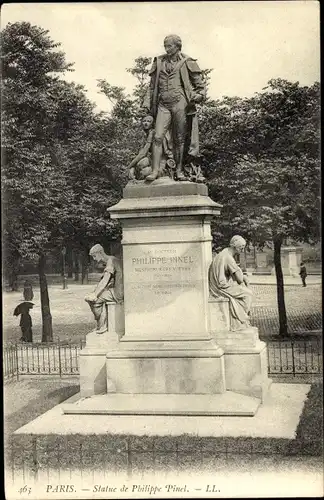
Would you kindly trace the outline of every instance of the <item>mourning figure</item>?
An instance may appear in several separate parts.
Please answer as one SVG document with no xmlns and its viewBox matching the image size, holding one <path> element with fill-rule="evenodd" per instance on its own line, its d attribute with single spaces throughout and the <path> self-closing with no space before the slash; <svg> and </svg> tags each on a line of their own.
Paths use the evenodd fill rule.
<svg viewBox="0 0 324 500">
<path fill-rule="evenodd" d="M 231 324 L 231 330 L 240 330 L 248 328 L 250 324 L 249 318 L 252 300 L 252 291 L 249 285 L 248 280 L 237 263 L 234 257 L 244 251 L 247 242 L 240 236 L 236 235 L 230 241 L 230 246 L 214 256 L 209 269 L 209 286 L 210 294 L 215 297 L 221 296 L 229 299 L 229 305 Z"/>
<path fill-rule="evenodd" d="M 169 130 L 172 137 L 173 150 L 176 166 L 175 178 L 179 181 L 185 181 L 189 179 L 185 174 L 191 166 L 196 166 L 199 156 L 198 124 L 196 110 L 196 105 L 204 100 L 206 91 L 202 73 L 195 59 L 182 53 L 182 41 L 178 35 L 170 35 L 163 40 L 166 54 L 155 57 L 150 72 L 150 85 L 143 106 L 147 113 L 151 114 L 155 122 L 155 130 L 152 149 L 152 172 L 146 176 L 146 181 L 153 181 L 158 177 L 163 148 L 163 140 Z M 199 170 L 199 175 L 196 175 L 196 180 L 201 183 L 204 179 Z"/>
<path fill-rule="evenodd" d="M 117 257 L 106 254 L 103 248 L 100 244 L 96 244 L 90 249 L 89 254 L 96 262 L 98 266 L 103 267 L 103 274 L 98 284 L 92 293 L 88 294 L 84 299 L 88 303 L 96 321 L 96 333 L 101 334 L 107 331 L 108 326 L 107 317 L 107 311 L 105 305 L 108 303 L 119 303 L 123 301 L 123 280 L 122 263 Z"/>
</svg>

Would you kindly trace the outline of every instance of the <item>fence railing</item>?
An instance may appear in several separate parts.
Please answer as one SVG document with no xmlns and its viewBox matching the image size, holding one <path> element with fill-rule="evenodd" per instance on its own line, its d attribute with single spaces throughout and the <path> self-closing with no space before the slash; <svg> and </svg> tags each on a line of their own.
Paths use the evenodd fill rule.
<svg viewBox="0 0 324 500">
<path fill-rule="evenodd" d="M 81 350 L 85 345 L 84 341 L 77 343 L 48 343 L 44 344 L 22 343 L 6 344 L 3 348 L 3 374 L 5 381 L 14 378 L 18 379 L 20 375 L 55 375 L 62 376 L 79 374 L 79 354 Z M 268 360 L 268 373 L 274 375 L 293 375 L 318 374 L 322 373 L 322 349 L 320 339 L 308 340 L 279 341 L 273 340 L 267 342 Z"/>
<path fill-rule="evenodd" d="M 82 340 L 79 344 L 67 343 L 22 343 L 8 344 L 3 347 L 3 373 L 4 379 L 19 378 L 19 375 L 58 375 L 61 377 L 65 375 L 74 375 L 79 374 L 79 353 L 86 343 Z"/>
<path fill-rule="evenodd" d="M 322 373 L 322 348 L 320 339 L 314 339 L 312 340 L 273 341 L 267 343 L 268 361 L 268 368 L 269 374 L 281 374 L 286 375 L 291 374 L 294 376 L 301 374 L 318 374 Z"/>
</svg>

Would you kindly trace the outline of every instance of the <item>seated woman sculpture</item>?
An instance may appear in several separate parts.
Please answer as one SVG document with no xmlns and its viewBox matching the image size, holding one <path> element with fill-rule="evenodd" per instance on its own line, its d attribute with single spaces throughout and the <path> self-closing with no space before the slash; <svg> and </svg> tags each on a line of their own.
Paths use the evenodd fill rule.
<svg viewBox="0 0 324 500">
<path fill-rule="evenodd" d="M 252 300 L 252 291 L 249 285 L 247 278 L 243 273 L 239 266 L 235 261 L 234 256 L 240 254 L 244 249 L 246 245 L 246 241 L 241 236 L 235 235 L 230 241 L 230 245 L 219 253 L 215 255 L 209 269 L 209 286 L 210 294 L 215 297 L 220 296 L 225 297 L 229 299 L 229 305 L 231 325 L 231 330 L 240 330 L 248 328 L 250 324 L 249 318 Z"/>
</svg>

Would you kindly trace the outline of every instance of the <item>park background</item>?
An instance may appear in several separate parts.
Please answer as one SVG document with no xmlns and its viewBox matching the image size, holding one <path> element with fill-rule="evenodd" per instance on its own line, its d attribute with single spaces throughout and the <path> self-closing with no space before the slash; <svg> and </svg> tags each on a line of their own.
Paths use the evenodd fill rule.
<svg viewBox="0 0 324 500">
<path fill-rule="evenodd" d="M 147 85 L 152 55 L 161 53 L 166 24 L 183 37 L 184 52 L 197 58 L 203 70 L 208 89 L 208 99 L 199 109 L 201 152 L 210 197 L 223 205 L 222 213 L 212 226 L 214 250 L 222 249 L 236 232 L 248 239 L 248 250 L 243 263 L 248 266 L 255 297 L 251 320 L 269 346 L 269 371 L 282 380 L 314 381 L 299 434 L 302 440 L 300 447 L 318 455 L 320 447 L 317 431 L 321 406 L 318 400 L 321 389 L 318 379 L 322 369 L 321 346 L 322 333 L 321 298 L 319 115 L 319 34 L 318 3 L 311 2 L 253 2 L 208 4 L 201 2 L 198 13 L 196 3 L 155 6 L 148 4 L 79 5 L 64 6 L 56 4 L 5 5 L 2 18 L 3 105 L 2 110 L 3 138 L 3 325 L 5 377 L 12 382 L 5 389 L 8 436 L 20 426 L 78 391 L 78 352 L 94 322 L 83 298 L 100 278 L 88 257 L 89 247 L 101 242 L 108 253 L 114 252 L 120 241 L 120 226 L 107 217 L 107 208 L 120 200 L 128 175 L 127 167 L 143 138 L 140 126 L 141 104 Z M 18 320 L 12 311 L 23 299 L 23 282 L 30 279 L 34 289 L 33 344 L 21 344 Z M 284 246 L 300 246 L 309 273 L 307 288 L 302 288 L 299 276 L 283 276 L 280 255 Z M 258 254 L 267 265 L 257 266 Z"/>
</svg>

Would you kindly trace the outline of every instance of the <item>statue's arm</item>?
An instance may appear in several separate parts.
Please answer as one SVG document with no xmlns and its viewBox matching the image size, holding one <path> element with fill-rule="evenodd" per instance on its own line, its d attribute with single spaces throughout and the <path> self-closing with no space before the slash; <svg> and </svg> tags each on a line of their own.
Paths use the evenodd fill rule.
<svg viewBox="0 0 324 500">
<path fill-rule="evenodd" d="M 239 269 L 232 274 L 233 278 L 239 284 L 240 284 L 244 283 L 244 278 L 243 273 L 241 269 Z"/>
<path fill-rule="evenodd" d="M 206 87 L 205 83 L 203 79 L 202 73 L 197 63 L 194 59 L 190 59 L 186 61 L 189 77 L 193 90 L 193 100 L 198 103 L 202 102 L 206 97 Z"/>
<path fill-rule="evenodd" d="M 109 283 L 113 277 L 113 273 L 110 272 L 105 270 L 103 276 L 97 286 L 94 291 L 94 293 L 97 297 L 98 298 L 107 287 Z"/>
<path fill-rule="evenodd" d="M 232 277 L 232 279 L 238 283 L 238 284 L 242 284 L 244 283 L 247 287 L 248 285 L 248 281 L 246 276 L 244 276 L 243 272 L 235 260 L 234 257 L 228 257 L 225 264 Z"/>
</svg>

